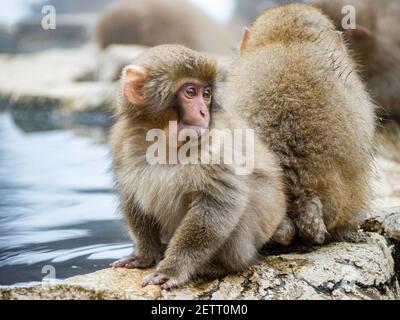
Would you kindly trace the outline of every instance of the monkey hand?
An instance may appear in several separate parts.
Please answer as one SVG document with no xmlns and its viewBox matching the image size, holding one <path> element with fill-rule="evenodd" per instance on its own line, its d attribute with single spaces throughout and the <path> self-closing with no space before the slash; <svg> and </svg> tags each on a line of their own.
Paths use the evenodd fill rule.
<svg viewBox="0 0 400 320">
<path fill-rule="evenodd" d="M 178 286 L 188 281 L 189 275 L 185 270 L 185 266 L 176 267 L 176 265 L 181 265 L 175 260 L 167 259 L 163 259 L 157 266 L 156 270 L 152 272 L 143 278 L 142 282 L 142 286 L 153 285 L 159 285 L 163 289 L 170 289 Z"/>
<path fill-rule="evenodd" d="M 143 278 L 142 283 L 142 287 L 149 285 L 158 285 L 163 289 L 170 289 L 176 287 L 185 282 L 187 281 L 178 277 L 169 276 L 166 274 L 161 272 L 155 271 L 149 274 Z"/>
<path fill-rule="evenodd" d="M 158 259 L 151 257 L 146 257 L 134 254 L 127 256 L 116 261 L 110 265 L 114 268 L 126 268 L 130 269 L 135 268 L 148 268 L 153 266 L 157 264 L 158 260 Z"/>
</svg>

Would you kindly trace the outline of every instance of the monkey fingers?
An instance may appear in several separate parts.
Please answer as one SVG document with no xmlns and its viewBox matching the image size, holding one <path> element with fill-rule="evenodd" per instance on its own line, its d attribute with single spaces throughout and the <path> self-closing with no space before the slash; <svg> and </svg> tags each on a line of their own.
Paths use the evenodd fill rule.
<svg viewBox="0 0 400 320">
<path fill-rule="evenodd" d="M 137 268 L 147 268 L 155 265 L 156 264 L 156 260 L 154 258 L 150 258 L 140 257 L 134 255 L 130 255 L 130 256 L 125 257 L 118 260 L 112 263 L 111 266 L 114 268 L 126 268 L 130 269 Z"/>
<path fill-rule="evenodd" d="M 317 245 L 321 245 L 329 238 L 329 234 L 324 223 L 322 215 L 322 204 L 319 198 L 314 198 L 304 203 L 303 208 L 300 208 L 298 217 L 295 220 L 295 224 L 300 238 L 306 242 Z"/>
</svg>

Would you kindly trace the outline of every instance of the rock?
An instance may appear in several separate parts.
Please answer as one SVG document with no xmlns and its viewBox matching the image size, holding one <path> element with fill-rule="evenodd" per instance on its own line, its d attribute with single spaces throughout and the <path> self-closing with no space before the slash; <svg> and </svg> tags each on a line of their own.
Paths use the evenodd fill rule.
<svg viewBox="0 0 400 320">
<path fill-rule="evenodd" d="M 90 66 L 94 67 L 94 58 L 98 52 L 94 46 L 89 45 L 78 49 L 51 49 L 40 53 L 26 54 L 22 54 L 11 56 L 4 56 L 8 59 L 0 59 L 0 92 L 2 95 L 7 94 L 12 94 L 15 92 L 20 92 L 31 87 L 51 88 L 51 86 L 74 82 L 76 77 L 86 68 Z"/>
<path fill-rule="evenodd" d="M 391 239 L 398 241 L 400 241 L 400 206 L 396 207 L 385 208 L 377 212 L 371 217 L 366 220 L 363 225 L 363 229 L 370 232 L 376 232 L 386 236 Z"/>
<path fill-rule="evenodd" d="M 377 199 L 374 204 L 374 209 L 363 225 L 363 229 L 367 231 L 380 233 L 394 240 L 400 241 L 400 170 L 400 163 L 379 155 L 376 158 L 376 166 L 377 172 L 375 184 L 375 192 L 377 196 Z"/>
<path fill-rule="evenodd" d="M 384 220 L 382 225 L 385 233 L 388 237 L 394 239 L 398 241 L 400 241 L 400 206 L 396 211 L 386 216 Z"/>
<path fill-rule="evenodd" d="M 78 49 L 55 49 L 36 54 L 27 54 L 11 56 L 1 56 L 0 61 L 0 102 L 1 108 L 9 108 L 17 122 L 36 123 L 45 129 L 49 129 L 53 126 L 68 127 L 70 123 L 83 121 L 88 124 L 99 124 L 97 119 L 102 117 L 100 125 L 110 121 L 108 114 L 114 99 L 115 91 L 115 83 L 106 81 L 100 82 L 77 82 L 76 79 L 84 70 L 93 65 L 97 50 L 92 46 L 88 46 Z M 98 117 L 83 117 L 88 113 L 98 113 Z"/>
<path fill-rule="evenodd" d="M 9 103 L 16 110 L 30 110 L 34 111 L 35 107 L 42 108 L 56 108 L 64 112 L 69 113 L 85 111 L 91 111 L 110 106 L 112 103 L 116 87 L 109 83 L 101 82 L 93 83 L 77 83 L 57 84 L 48 87 L 42 86 L 26 88 L 19 90 L 15 90 L 9 97 Z"/>
<path fill-rule="evenodd" d="M 324 247 L 309 249 L 305 252 L 266 256 L 261 264 L 257 265 L 242 273 L 229 275 L 224 278 L 207 281 L 197 280 L 179 288 L 168 291 L 162 290 L 156 286 L 140 287 L 141 278 L 150 270 L 107 269 L 84 275 L 71 278 L 54 285 L 35 285 L 23 287 L 0 287 L 0 299 L 269 299 L 395 299 L 400 298 L 400 291 L 395 275 L 394 263 L 390 247 L 382 236 L 375 234 L 369 234 L 367 243 L 333 243 Z"/>
</svg>

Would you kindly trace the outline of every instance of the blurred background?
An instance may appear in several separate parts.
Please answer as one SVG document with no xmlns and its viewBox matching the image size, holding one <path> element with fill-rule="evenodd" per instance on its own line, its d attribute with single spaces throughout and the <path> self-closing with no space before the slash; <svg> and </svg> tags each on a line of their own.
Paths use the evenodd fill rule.
<svg viewBox="0 0 400 320">
<path fill-rule="evenodd" d="M 107 267 L 112 261 L 130 253 L 132 245 L 122 223 L 109 169 L 111 161 L 107 145 L 107 132 L 112 122 L 110 115 L 118 78 L 122 67 L 131 61 L 144 47 L 165 43 L 180 43 L 195 49 L 212 53 L 225 66 L 237 50 L 244 27 L 265 10 L 288 1 L 258 0 L 21 0 L 2 0 L 0 6 L 0 285 L 20 284 L 33 281 L 41 281 L 46 275 L 48 265 L 55 267 L 57 280 Z M 43 24 L 55 18 L 56 29 L 43 29 Z M 45 5 L 52 5 L 57 12 L 54 18 L 49 11 L 41 12 Z M 397 38 L 400 32 L 392 32 Z"/>
<path fill-rule="evenodd" d="M 55 47 L 77 47 L 95 38 L 95 26 L 104 10 L 113 4 L 121 2 L 117 0 L 89 0 L 85 1 L 73 0 L 3 0 L 1 4 L 0 19 L 0 52 L 30 52 Z M 209 16 L 212 20 L 202 20 L 202 22 L 215 23 L 223 26 L 231 32 L 237 31 L 242 25 L 250 22 L 259 14 L 277 3 L 294 2 L 285 0 L 186 0 L 192 5 L 185 8 L 190 16 L 191 10 L 199 9 Z M 52 5 L 56 9 L 57 17 L 57 29 L 50 33 L 40 28 L 40 22 L 43 18 L 42 9 L 44 5 Z M 132 0 L 133 5 L 137 7 L 142 6 L 151 11 L 158 6 L 151 0 Z M 171 0 L 168 7 L 173 8 L 182 4 L 181 0 Z M 194 17 L 200 13 L 192 11 Z M 148 16 L 155 13 L 143 13 Z M 185 12 L 183 9 L 178 12 Z"/>
</svg>

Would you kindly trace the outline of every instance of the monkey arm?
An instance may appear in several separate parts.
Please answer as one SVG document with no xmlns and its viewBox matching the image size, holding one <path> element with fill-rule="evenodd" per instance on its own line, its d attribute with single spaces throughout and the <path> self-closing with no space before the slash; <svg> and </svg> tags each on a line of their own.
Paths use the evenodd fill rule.
<svg viewBox="0 0 400 320">
<path fill-rule="evenodd" d="M 177 282 L 184 282 L 192 275 L 196 273 L 197 269 L 210 261 L 213 256 L 229 237 L 239 222 L 241 216 L 244 211 L 243 208 L 246 202 L 241 198 L 240 193 L 235 192 L 235 188 L 224 186 L 227 189 L 222 192 L 219 189 L 219 194 L 210 191 L 202 193 L 195 197 L 191 207 L 171 240 L 166 252 L 165 257 L 158 265 L 157 271 L 171 277 L 177 278 Z"/>
</svg>

